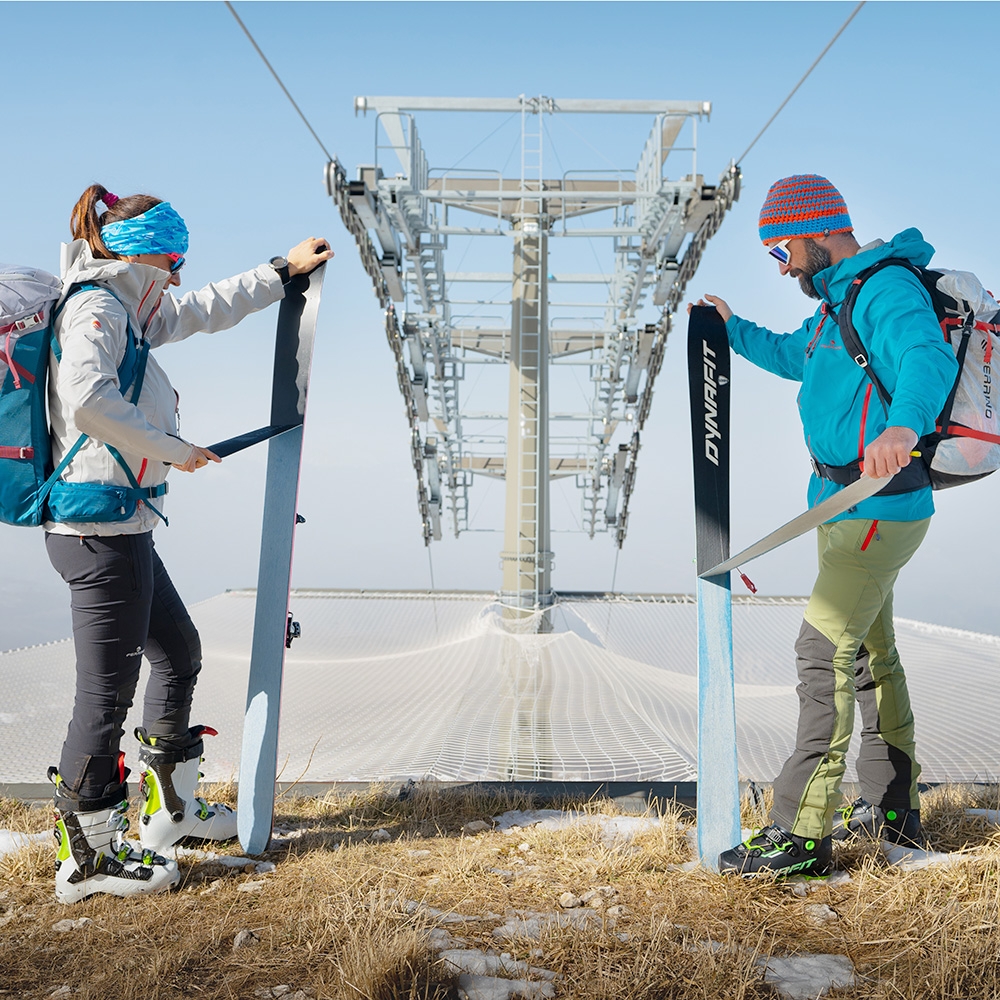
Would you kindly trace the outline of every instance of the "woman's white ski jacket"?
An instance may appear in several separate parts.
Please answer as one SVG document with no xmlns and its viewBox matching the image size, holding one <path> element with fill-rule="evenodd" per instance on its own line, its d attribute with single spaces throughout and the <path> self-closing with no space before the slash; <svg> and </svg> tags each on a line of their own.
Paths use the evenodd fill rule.
<svg viewBox="0 0 1000 1000">
<path fill-rule="evenodd" d="M 201 332 L 213 333 L 233 327 L 246 316 L 284 298 L 281 276 L 268 264 L 181 296 L 161 294 L 169 279 L 166 271 L 147 265 L 95 258 L 84 239 L 63 246 L 63 281 L 66 291 L 74 284 L 97 283 L 103 290 L 83 290 L 67 299 L 55 323 L 55 333 L 62 359 L 50 361 L 49 406 L 54 460 L 56 466 L 83 433 L 91 436 L 63 472 L 64 481 L 129 485 L 128 478 L 104 444 L 116 448 L 143 487 L 163 484 L 171 463 L 185 463 L 190 456 L 193 445 L 178 436 L 177 394 L 151 352 L 137 405 L 127 400 L 129 386 L 119 386 L 117 370 L 125 355 L 129 319 L 136 335 L 149 342 L 151 350 Z M 45 530 L 63 534 L 104 536 L 147 532 L 160 519 L 142 502 L 131 519 L 115 523 L 45 522 Z M 165 497 L 153 502 L 162 513 Z"/>
</svg>

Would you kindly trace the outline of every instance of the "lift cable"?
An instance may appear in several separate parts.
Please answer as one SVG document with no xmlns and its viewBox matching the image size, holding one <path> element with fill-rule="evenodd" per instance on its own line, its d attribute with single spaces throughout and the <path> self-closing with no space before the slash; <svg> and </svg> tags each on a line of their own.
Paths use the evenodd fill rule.
<svg viewBox="0 0 1000 1000">
<path fill-rule="evenodd" d="M 225 0 L 225 4 L 284 93 L 326 156 L 329 163 L 336 159 L 331 155 L 294 99 L 268 60 L 252 35 L 235 10 L 230 0 Z"/>
<path fill-rule="evenodd" d="M 866 0 L 861 0 L 813 63 L 743 153 L 735 162 L 739 165 L 768 128 L 774 121 L 847 27 L 865 4 Z"/>
</svg>

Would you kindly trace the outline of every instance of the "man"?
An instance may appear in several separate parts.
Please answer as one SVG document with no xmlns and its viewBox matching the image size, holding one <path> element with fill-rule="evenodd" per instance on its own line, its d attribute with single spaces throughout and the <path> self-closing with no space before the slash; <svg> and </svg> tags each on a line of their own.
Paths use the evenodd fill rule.
<svg viewBox="0 0 1000 1000">
<path fill-rule="evenodd" d="M 925 465 L 912 459 L 920 437 L 931 432 L 957 374 L 957 363 L 942 336 L 928 295 L 913 272 L 903 267 L 884 267 L 863 284 L 853 311 L 853 323 L 892 402 L 886 409 L 865 373 L 844 348 L 835 318 L 856 275 L 889 256 L 926 267 L 934 251 L 915 228 L 859 247 L 844 198 L 828 180 L 817 175 L 797 175 L 778 180 L 769 191 L 759 217 L 759 236 L 783 274 L 798 280 L 804 294 L 821 301 L 818 310 L 793 334 L 775 334 L 735 315 L 722 298 L 705 296 L 725 320 L 732 349 L 760 367 L 802 384 L 797 403 L 814 469 L 808 490 L 812 507 L 865 473 L 874 478 L 896 475 L 884 490 L 819 527 L 819 572 L 796 644 L 800 708 L 795 750 L 775 780 L 771 825 L 720 856 L 720 869 L 750 875 L 758 872 L 824 874 L 829 870 L 832 838 L 857 698 L 862 714 L 862 744 L 856 768 L 864 800 L 837 816 L 838 837 L 860 828 L 903 844 L 923 844 L 919 814 L 913 716 L 893 633 L 892 590 L 897 575 L 924 539 L 934 507 Z"/>
</svg>

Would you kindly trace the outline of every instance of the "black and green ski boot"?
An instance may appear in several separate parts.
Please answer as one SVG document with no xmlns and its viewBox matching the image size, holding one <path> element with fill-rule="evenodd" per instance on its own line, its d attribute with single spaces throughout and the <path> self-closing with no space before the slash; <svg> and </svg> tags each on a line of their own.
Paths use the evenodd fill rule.
<svg viewBox="0 0 1000 1000">
<path fill-rule="evenodd" d="M 830 837 L 819 839 L 806 838 L 793 835 L 773 824 L 752 834 L 746 841 L 719 855 L 720 872 L 734 872 L 746 877 L 768 872 L 783 876 L 795 875 L 817 877 L 828 875 L 831 869 L 832 842 Z"/>
<path fill-rule="evenodd" d="M 885 809 L 871 804 L 860 797 L 849 804 L 837 810 L 833 818 L 833 838 L 841 841 L 849 839 L 856 835 L 866 836 L 875 840 L 885 840 L 898 845 L 926 850 L 930 846 L 921 824 L 919 810 L 905 809 Z"/>
</svg>

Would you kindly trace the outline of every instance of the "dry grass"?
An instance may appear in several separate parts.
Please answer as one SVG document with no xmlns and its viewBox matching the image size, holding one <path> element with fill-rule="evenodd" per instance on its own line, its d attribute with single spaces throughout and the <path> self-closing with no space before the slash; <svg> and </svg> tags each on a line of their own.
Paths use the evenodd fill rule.
<svg viewBox="0 0 1000 1000">
<path fill-rule="evenodd" d="M 265 876 L 184 858 L 180 891 L 134 901 L 95 897 L 71 908 L 51 900 L 52 846 L 34 844 L 0 860 L 0 994 L 39 999 L 68 984 L 80 1000 L 149 1000 L 185 997 L 252 998 L 282 983 L 320 998 L 385 1000 L 458 997 L 454 977 L 431 946 L 428 934 L 444 912 L 479 918 L 443 926 L 468 946 L 492 949 L 558 973 L 557 996 L 579 998 L 753 998 L 774 996 L 756 961 L 763 956 L 802 953 L 836 953 L 850 957 L 864 981 L 830 996 L 901 1000 L 1000 999 L 1000 832 L 964 815 L 966 806 L 1000 807 L 999 792 L 951 786 L 926 794 L 922 812 L 938 849 L 967 852 L 961 864 L 906 873 L 888 866 L 874 845 L 852 845 L 839 851 L 839 864 L 852 878 L 839 884 L 733 879 L 675 867 L 691 857 L 682 827 L 691 819 L 672 807 L 662 811 L 660 827 L 641 831 L 630 844 L 604 842 L 598 826 L 462 835 L 463 824 L 533 804 L 526 798 L 420 788 L 403 802 L 388 788 L 351 796 L 279 799 L 277 826 L 295 833 L 279 838 L 269 856 L 277 870 Z M 582 891 L 610 885 L 609 897 L 587 927 L 547 927 L 539 939 L 498 940 L 492 933 L 513 911 L 557 913 L 560 893 Z M 0 800 L 0 828 L 48 830 L 50 809 Z M 64 934 L 51 930 L 56 921 L 83 917 L 93 922 Z M 260 942 L 234 952 L 233 939 L 243 929 L 253 930 Z M 576 803 L 575 809 L 614 814 L 612 802 Z M 832 907 L 837 919 L 814 920 L 815 903 Z M 231 796 L 234 789 L 215 787 L 215 798 Z M 389 832 L 387 842 L 371 839 L 380 828 Z M 239 890 L 251 882 L 263 882 L 256 892 Z"/>
</svg>

